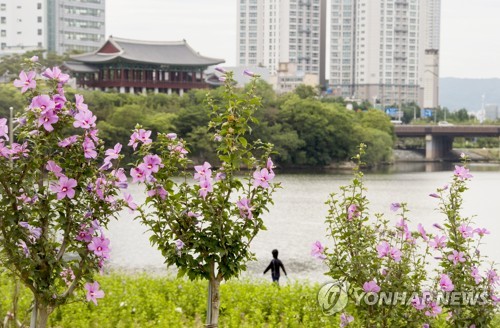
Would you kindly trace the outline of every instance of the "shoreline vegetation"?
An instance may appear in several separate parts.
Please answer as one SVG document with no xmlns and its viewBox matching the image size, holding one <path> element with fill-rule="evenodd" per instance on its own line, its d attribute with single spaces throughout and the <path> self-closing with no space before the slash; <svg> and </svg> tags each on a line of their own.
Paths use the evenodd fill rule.
<svg viewBox="0 0 500 328">
<path fill-rule="evenodd" d="M 147 274 L 128 274 L 120 272 L 113 272 L 99 277 L 102 289 L 106 294 L 97 307 L 91 303 L 82 302 L 84 295 L 80 293 L 80 299 L 61 307 L 52 314 L 49 320 L 49 328 L 94 328 L 204 327 L 207 287 L 204 281 L 191 281 L 170 276 L 155 276 Z M 221 285 L 221 307 L 220 326 L 230 328 L 243 327 L 338 327 L 340 323 L 338 316 L 328 316 L 323 314 L 317 302 L 317 293 L 322 285 L 305 281 L 293 282 L 282 279 L 280 288 L 275 286 L 267 279 L 233 279 Z M 12 305 L 11 300 L 13 288 L 13 280 L 0 272 L 0 326 Z M 29 323 L 30 292 L 22 288 L 20 295 L 18 317 L 21 322 Z M 433 327 L 447 327 L 444 316 Z M 500 327 L 500 317 L 497 316 L 491 327 Z M 354 312 L 356 307 L 348 305 L 349 311 Z"/>
<path fill-rule="evenodd" d="M 352 168 L 348 161 L 355 155 L 357 145 L 364 143 L 368 145 L 364 161 L 371 165 L 382 165 L 399 160 L 397 154 L 398 148 L 423 148 L 423 140 L 396 140 L 393 131 L 393 126 L 388 116 L 380 110 L 370 109 L 369 104 L 354 110 L 347 110 L 344 100 L 335 98 L 317 98 L 314 88 L 304 86 L 292 93 L 277 95 L 267 83 L 258 82 L 257 93 L 262 99 L 263 108 L 255 113 L 260 123 L 253 126 L 250 141 L 259 139 L 267 140 L 274 144 L 278 154 L 272 157 L 279 168 Z M 206 127 L 209 120 L 209 109 L 204 101 L 207 90 L 193 90 L 182 96 L 161 94 L 135 95 L 96 91 L 78 90 L 84 95 L 86 103 L 92 108 L 99 121 L 97 128 L 108 149 L 117 143 L 128 144 L 129 134 L 138 122 L 145 128 L 153 131 L 153 135 L 159 132 L 165 133 L 174 132 L 191 144 L 190 152 L 194 157 L 195 162 L 207 161 L 216 166 L 217 160 L 214 156 L 214 143 L 210 141 L 210 135 Z M 477 138 L 475 143 L 458 137 L 454 147 L 477 153 L 479 159 L 490 161 L 499 159 L 499 138 Z M 15 115 L 21 113 L 24 106 L 24 98 L 12 84 L 0 84 L 0 117 L 8 117 L 8 108 L 13 106 Z M 132 160 L 133 156 L 131 151 L 124 149 L 124 163 Z M 212 90 L 216 99 L 221 96 L 221 89 Z M 72 98 L 77 91 L 68 89 L 67 98 Z M 418 156 L 412 160 L 419 161 Z M 238 92 L 245 92 L 244 88 Z"/>
<path fill-rule="evenodd" d="M 191 281 L 170 276 L 153 276 L 146 274 L 111 273 L 99 277 L 102 289 L 106 294 L 97 307 L 91 303 L 82 302 L 84 295 L 80 293 L 80 300 L 58 308 L 49 318 L 49 327 L 69 327 L 73 328 L 94 327 L 104 328 L 133 327 L 204 327 L 207 286 L 206 282 L 199 280 Z M 221 284 L 221 308 L 220 327 L 320 327 L 339 326 L 338 318 L 325 316 L 316 302 L 316 294 L 321 285 L 305 282 L 288 282 L 282 278 L 281 287 L 276 287 L 269 281 L 262 279 L 234 279 Z M 11 310 L 11 294 L 14 287 L 13 281 L 4 274 L 0 274 L 0 322 L 3 322 L 7 312 Z M 29 323 L 30 292 L 22 288 L 20 295 L 18 317 L 21 322 Z"/>
</svg>

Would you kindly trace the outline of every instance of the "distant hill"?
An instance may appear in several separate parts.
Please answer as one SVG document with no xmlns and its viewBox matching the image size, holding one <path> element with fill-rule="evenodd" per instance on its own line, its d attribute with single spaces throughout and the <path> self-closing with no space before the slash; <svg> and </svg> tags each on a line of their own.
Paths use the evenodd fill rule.
<svg viewBox="0 0 500 328">
<path fill-rule="evenodd" d="M 440 78 L 440 106 L 449 108 L 451 110 L 457 110 L 465 107 L 469 112 L 479 110 L 481 107 L 483 93 L 485 96 L 485 104 L 496 104 L 500 106 L 500 78 L 479 79 L 463 78 Z"/>
</svg>

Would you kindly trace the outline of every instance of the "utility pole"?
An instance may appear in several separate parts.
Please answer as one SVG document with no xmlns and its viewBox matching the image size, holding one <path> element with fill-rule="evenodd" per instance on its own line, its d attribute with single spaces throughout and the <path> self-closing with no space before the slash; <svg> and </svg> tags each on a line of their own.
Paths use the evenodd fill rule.
<svg viewBox="0 0 500 328">
<path fill-rule="evenodd" d="M 10 146 L 12 146 L 13 140 L 13 107 L 9 107 L 9 132 Z"/>
</svg>

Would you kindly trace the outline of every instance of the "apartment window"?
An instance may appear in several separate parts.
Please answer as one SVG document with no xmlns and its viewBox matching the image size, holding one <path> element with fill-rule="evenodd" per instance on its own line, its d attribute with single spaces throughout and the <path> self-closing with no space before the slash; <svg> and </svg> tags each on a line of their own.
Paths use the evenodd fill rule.
<svg viewBox="0 0 500 328">
<path fill-rule="evenodd" d="M 1 42 L 0 47 L 2 50 L 6 48 L 6 43 L 2 43 Z"/>
<path fill-rule="evenodd" d="M 4 3 L 0 4 L 0 9 L 1 11 L 5 11 L 6 9 L 6 5 L 7 4 Z"/>
<path fill-rule="evenodd" d="M 40 16 L 37 17 L 37 22 L 40 23 L 42 22 L 42 17 Z"/>
<path fill-rule="evenodd" d="M 2 24 L 6 24 L 6 17 L 1 17 L 0 20 L 1 25 Z"/>
<path fill-rule="evenodd" d="M 42 9 L 42 3 L 37 3 L 37 9 L 40 10 Z"/>
<path fill-rule="evenodd" d="M 6 30 L 1 30 L 0 35 L 0 36 L 5 37 L 6 35 Z"/>
</svg>

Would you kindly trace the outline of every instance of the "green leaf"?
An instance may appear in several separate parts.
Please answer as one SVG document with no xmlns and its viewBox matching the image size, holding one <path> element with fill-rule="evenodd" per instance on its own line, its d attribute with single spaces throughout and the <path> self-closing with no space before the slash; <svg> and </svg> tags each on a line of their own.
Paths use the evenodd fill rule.
<svg viewBox="0 0 500 328">
<path fill-rule="evenodd" d="M 247 146 L 247 140 L 243 137 L 239 137 L 238 140 L 242 145 L 245 149 Z"/>
</svg>

